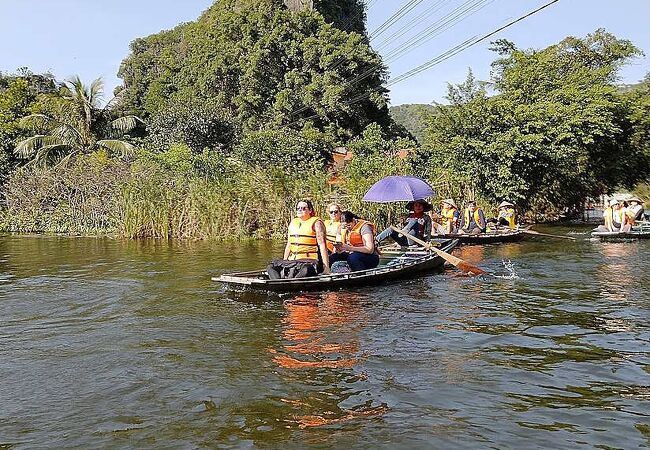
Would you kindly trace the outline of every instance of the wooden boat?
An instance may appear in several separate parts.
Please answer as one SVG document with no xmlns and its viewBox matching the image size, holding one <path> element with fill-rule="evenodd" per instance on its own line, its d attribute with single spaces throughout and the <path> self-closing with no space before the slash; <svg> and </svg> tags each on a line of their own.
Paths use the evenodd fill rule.
<svg viewBox="0 0 650 450">
<path fill-rule="evenodd" d="M 525 229 L 521 229 L 511 230 L 504 230 L 492 231 L 476 235 L 460 234 L 451 234 L 444 236 L 453 239 L 458 239 L 461 244 L 468 245 L 478 245 L 500 243 L 518 242 L 525 237 Z"/>
<path fill-rule="evenodd" d="M 635 240 L 642 239 L 650 239 L 650 229 L 646 228 L 642 230 L 633 230 L 629 232 L 599 232 L 595 231 L 591 233 L 592 237 L 605 241 Z"/>
<path fill-rule="evenodd" d="M 443 258 L 438 256 L 435 252 L 421 249 L 405 249 L 390 251 L 382 254 L 380 264 L 377 268 L 347 273 L 337 273 L 303 278 L 271 280 L 264 270 L 224 274 L 211 280 L 223 283 L 229 288 L 248 290 L 280 292 L 312 291 L 317 290 L 332 290 L 354 286 L 378 284 L 400 279 L 407 279 L 442 268 L 445 262 Z M 439 249 L 449 253 L 458 244 L 458 240 L 447 240 L 437 240 L 440 244 Z"/>
</svg>

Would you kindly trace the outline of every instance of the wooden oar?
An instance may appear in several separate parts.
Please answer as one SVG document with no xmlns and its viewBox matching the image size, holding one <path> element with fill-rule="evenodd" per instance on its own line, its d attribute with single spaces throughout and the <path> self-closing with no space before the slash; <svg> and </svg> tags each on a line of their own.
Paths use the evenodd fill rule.
<svg viewBox="0 0 650 450">
<path fill-rule="evenodd" d="M 575 237 L 567 236 L 556 235 L 552 234 L 542 233 L 531 230 L 526 229 L 522 231 L 526 234 L 542 236 L 557 238 L 562 239 L 576 240 L 576 238 Z"/>
<path fill-rule="evenodd" d="M 424 241 L 409 234 L 407 230 L 401 230 L 395 226 L 391 226 L 391 229 L 403 235 L 408 239 L 426 248 L 434 251 L 446 261 L 458 268 L 464 272 L 475 275 L 485 274 L 487 272 L 461 259 L 439 249 Z"/>
</svg>

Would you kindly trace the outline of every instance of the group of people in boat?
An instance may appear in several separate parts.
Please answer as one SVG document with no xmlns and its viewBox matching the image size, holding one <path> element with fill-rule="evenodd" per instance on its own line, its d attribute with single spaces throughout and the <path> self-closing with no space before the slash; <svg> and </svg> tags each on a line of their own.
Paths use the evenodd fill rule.
<svg viewBox="0 0 650 450">
<path fill-rule="evenodd" d="M 633 226 L 644 219 L 644 212 L 643 203 L 637 196 L 633 196 L 625 200 L 619 200 L 614 198 L 609 201 L 603 212 L 604 224 L 597 227 L 595 231 L 602 232 L 630 232 Z"/>
<path fill-rule="evenodd" d="M 432 214 L 432 205 L 424 199 L 413 201 L 407 204 L 408 213 L 402 217 L 401 228 L 399 232 L 390 227 L 377 234 L 375 225 L 350 211 L 344 211 L 339 204 L 333 203 L 328 206 L 328 219 L 324 220 L 317 216 L 311 201 L 306 198 L 296 203 L 296 216 L 289 224 L 287 242 L 282 260 L 274 260 L 267 268 L 270 279 L 287 278 L 294 278 L 334 272 L 357 271 L 375 268 L 379 263 L 379 244 L 389 237 L 401 246 L 412 245 L 407 235 L 426 242 L 434 236 L 442 236 L 452 234 L 478 234 L 503 226 L 512 229 L 516 228 L 515 209 L 512 203 L 505 201 L 498 206 L 497 218 L 487 219 L 484 211 L 473 201 L 468 202 L 462 214 L 453 199 L 446 199 L 441 202 L 440 214 Z"/>
</svg>

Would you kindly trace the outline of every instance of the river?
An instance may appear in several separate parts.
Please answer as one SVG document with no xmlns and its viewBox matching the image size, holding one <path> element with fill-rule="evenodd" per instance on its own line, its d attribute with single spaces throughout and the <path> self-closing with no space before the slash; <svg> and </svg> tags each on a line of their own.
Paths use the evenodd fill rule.
<svg viewBox="0 0 650 450">
<path fill-rule="evenodd" d="M 650 437 L 650 242 L 606 243 L 590 241 L 583 230 L 575 233 L 576 241 L 532 238 L 517 244 L 462 248 L 455 254 L 498 275 L 470 278 L 452 269 L 398 284 L 283 297 L 229 292 L 209 278 L 220 273 L 257 268 L 282 251 L 282 243 L 221 244 L 30 236 L 0 236 L 0 449 L 55 448 L 338 448 L 648 448 Z M 555 228 L 539 230 L 565 234 L 569 229 Z"/>
</svg>

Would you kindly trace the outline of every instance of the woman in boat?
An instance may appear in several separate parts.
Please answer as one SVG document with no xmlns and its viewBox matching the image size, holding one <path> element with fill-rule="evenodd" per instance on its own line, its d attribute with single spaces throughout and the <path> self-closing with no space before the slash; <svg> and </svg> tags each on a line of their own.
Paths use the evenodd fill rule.
<svg viewBox="0 0 650 450">
<path fill-rule="evenodd" d="M 634 225 L 635 222 L 642 221 L 644 213 L 643 203 L 638 197 L 634 196 L 627 201 L 631 204 L 627 207 L 627 212 L 629 219 L 630 224 Z"/>
<path fill-rule="evenodd" d="M 475 201 L 468 202 L 461 220 L 459 234 L 480 234 L 485 232 L 487 224 L 484 212 L 481 208 L 478 208 Z"/>
<path fill-rule="evenodd" d="M 270 279 L 285 278 L 288 274 L 292 277 L 314 276 L 318 273 L 329 274 L 330 270 L 329 256 L 326 245 L 326 236 L 325 227 L 322 220 L 316 216 L 312 202 L 306 198 L 297 202 L 296 209 L 296 216 L 290 223 L 288 229 L 288 237 L 282 261 L 275 260 L 266 268 Z"/>
<path fill-rule="evenodd" d="M 407 217 L 406 223 L 403 227 L 402 231 L 418 238 L 424 241 L 429 241 L 431 236 L 432 224 L 432 218 L 424 212 L 431 211 L 432 205 L 423 199 L 410 202 L 406 205 L 408 210 L 412 212 Z M 376 242 L 379 243 L 390 237 L 397 243 L 402 246 L 407 246 L 412 243 L 401 233 L 396 232 L 389 226 L 377 236 Z"/>
<path fill-rule="evenodd" d="M 375 246 L 375 228 L 374 224 L 360 218 L 350 211 L 345 211 L 342 213 L 341 230 L 342 242 L 338 242 L 334 244 L 335 250 L 330 259 L 332 263 L 339 261 L 346 261 L 352 271 L 356 271 L 370 269 L 377 267 L 379 263 L 379 255 Z"/>
<path fill-rule="evenodd" d="M 324 224 L 326 232 L 326 242 L 327 248 L 330 253 L 334 252 L 334 245 L 336 241 L 341 242 L 341 216 L 342 210 L 340 205 L 336 203 L 331 203 L 328 207 L 328 211 L 329 219 L 324 220 Z"/>
<path fill-rule="evenodd" d="M 609 206 L 603 211 L 604 224 L 597 227 L 595 231 L 600 232 L 629 232 L 631 229 L 631 225 L 629 224 L 629 220 L 625 212 L 625 208 L 615 199 L 609 201 Z"/>
<path fill-rule="evenodd" d="M 515 205 L 509 202 L 504 200 L 498 205 L 497 225 L 510 227 L 508 228 L 512 229 L 516 229 L 516 220 Z"/>
<path fill-rule="evenodd" d="M 457 231 L 460 214 L 458 208 L 453 199 L 444 199 L 441 203 L 441 226 L 436 227 L 437 234 L 441 235 L 452 234 Z"/>
</svg>

